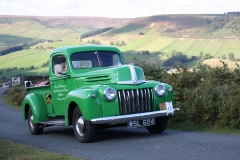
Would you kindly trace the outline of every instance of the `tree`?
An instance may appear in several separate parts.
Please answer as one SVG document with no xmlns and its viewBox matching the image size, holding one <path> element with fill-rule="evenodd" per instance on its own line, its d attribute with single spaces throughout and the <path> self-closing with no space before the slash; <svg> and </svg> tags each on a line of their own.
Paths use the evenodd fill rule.
<svg viewBox="0 0 240 160">
<path fill-rule="evenodd" d="M 118 41 L 116 41 L 116 46 L 120 46 L 120 42 Z"/>
<path fill-rule="evenodd" d="M 184 64 L 191 61 L 191 60 L 188 59 L 186 55 L 182 54 L 177 54 L 179 55 L 175 55 L 170 58 L 167 59 L 163 64 L 163 66 L 168 67 L 172 66 L 176 64 Z"/>
<path fill-rule="evenodd" d="M 96 41 L 93 39 L 91 40 L 91 44 L 95 44 Z"/>
<path fill-rule="evenodd" d="M 88 42 L 88 43 L 93 44 L 100 44 L 100 41 L 98 40 L 91 39 L 93 40 L 89 41 Z"/>
<path fill-rule="evenodd" d="M 101 44 L 99 40 L 97 40 L 96 39 L 95 44 Z"/>
<path fill-rule="evenodd" d="M 28 50 L 29 49 L 29 45 L 27 44 L 26 44 L 23 46 L 23 50 Z"/>
<path fill-rule="evenodd" d="M 174 56 L 182 55 L 182 52 L 181 52 L 174 50 L 171 52 L 171 56 L 173 57 Z"/>
<path fill-rule="evenodd" d="M 203 55 L 203 59 L 211 59 L 211 57 L 210 53 L 206 53 Z"/>
<path fill-rule="evenodd" d="M 109 28 L 96 29 L 98 30 L 91 31 L 84 33 L 81 35 L 80 34 L 80 39 L 86 38 L 89 37 L 99 34 L 100 34 L 114 28 L 115 27 L 107 27 Z"/>
<path fill-rule="evenodd" d="M 222 59 L 226 59 L 226 55 L 224 55 L 226 54 L 222 55 Z"/>
<path fill-rule="evenodd" d="M 201 60 L 203 56 L 203 52 L 200 52 L 199 55 L 199 56 Z"/>
<path fill-rule="evenodd" d="M 141 53 L 144 55 L 150 55 L 150 52 L 147 50 L 146 50 Z"/>
<path fill-rule="evenodd" d="M 139 35 L 143 35 L 145 34 L 141 31 L 140 30 Z"/>
<path fill-rule="evenodd" d="M 228 56 L 230 60 L 233 60 L 234 58 L 234 54 L 233 53 L 229 53 Z"/>
<path fill-rule="evenodd" d="M 114 44 L 113 40 L 112 42 L 111 40 L 110 45 L 112 45 L 113 47 Z"/>
</svg>

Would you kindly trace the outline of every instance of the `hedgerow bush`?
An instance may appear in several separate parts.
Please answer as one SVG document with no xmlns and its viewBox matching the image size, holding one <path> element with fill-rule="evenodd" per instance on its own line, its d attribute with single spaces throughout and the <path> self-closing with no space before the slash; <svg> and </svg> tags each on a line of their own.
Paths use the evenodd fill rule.
<svg viewBox="0 0 240 160">
<path fill-rule="evenodd" d="M 22 86 L 14 86 L 16 87 L 11 87 L 8 92 L 7 91 L 6 98 L 7 98 L 9 102 L 13 103 L 14 105 L 21 106 L 23 100 L 27 94 L 25 88 Z"/>
<path fill-rule="evenodd" d="M 145 78 L 149 80 L 156 80 L 170 84 L 173 88 L 174 92 L 174 106 L 181 109 L 176 115 L 171 117 L 171 123 L 191 123 L 202 124 L 209 127 L 213 126 L 234 128 L 239 129 L 240 127 L 240 69 L 238 64 L 234 70 L 230 69 L 223 61 L 222 66 L 212 67 L 205 65 L 199 65 L 198 68 L 189 73 L 187 66 L 177 67 L 178 73 L 174 73 L 170 74 L 166 72 L 166 71 L 159 67 L 150 65 L 142 62 L 137 62 L 134 64 L 143 68 L 145 74 Z"/>
<path fill-rule="evenodd" d="M 181 109 L 179 112 L 170 118 L 170 123 L 173 124 L 182 123 L 199 124 L 211 127 L 212 126 L 225 127 L 239 129 L 240 127 L 240 67 L 237 65 L 235 69 L 231 69 L 222 61 L 222 66 L 212 67 L 205 65 L 199 65 L 198 68 L 189 73 L 187 66 L 177 67 L 178 73 L 174 73 L 170 74 L 166 72 L 163 68 L 155 65 L 150 65 L 143 62 L 135 62 L 135 65 L 139 66 L 143 68 L 145 75 L 146 80 L 158 80 L 158 81 L 170 84 L 173 88 L 174 92 L 174 106 Z M 17 105 L 21 105 L 21 103 L 26 94 L 23 86 L 21 87 L 17 87 L 13 89 L 8 92 L 7 97 L 11 102 Z"/>
</svg>

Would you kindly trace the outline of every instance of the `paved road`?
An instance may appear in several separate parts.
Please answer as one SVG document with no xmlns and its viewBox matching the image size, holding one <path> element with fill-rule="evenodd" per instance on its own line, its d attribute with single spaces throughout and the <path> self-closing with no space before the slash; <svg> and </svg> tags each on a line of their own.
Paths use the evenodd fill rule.
<svg viewBox="0 0 240 160">
<path fill-rule="evenodd" d="M 240 160 L 240 136 L 227 135 L 204 133 L 191 132 L 167 130 L 162 135 L 153 135 L 148 133 L 144 128 L 132 129 L 128 129 L 124 127 L 103 130 L 97 135 L 95 143 L 83 144 L 78 142 L 75 138 L 71 127 L 53 127 L 45 128 L 42 135 L 35 136 L 30 134 L 26 123 L 21 118 L 21 111 L 9 107 L 1 100 L 3 95 L 2 93 L 0 96 L 0 139 L 5 139 L 20 143 L 26 144 L 35 147 L 67 154 L 88 159 L 95 160 L 144 160 L 148 159 L 152 160 L 169 159 L 173 160 L 178 159 L 189 160 L 187 159 L 206 160 Z"/>
</svg>

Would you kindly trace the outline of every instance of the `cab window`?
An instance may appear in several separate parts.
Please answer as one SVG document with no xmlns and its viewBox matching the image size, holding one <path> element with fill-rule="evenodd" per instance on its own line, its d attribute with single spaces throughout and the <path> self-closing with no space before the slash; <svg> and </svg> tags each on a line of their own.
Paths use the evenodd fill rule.
<svg viewBox="0 0 240 160">
<path fill-rule="evenodd" d="M 62 71 L 62 72 L 66 72 L 67 70 L 67 62 L 65 56 L 61 55 L 53 57 L 53 61 L 52 65 L 53 63 L 52 69 L 53 67 L 53 74 L 54 72 L 54 66 L 57 64 L 61 65 Z"/>
</svg>

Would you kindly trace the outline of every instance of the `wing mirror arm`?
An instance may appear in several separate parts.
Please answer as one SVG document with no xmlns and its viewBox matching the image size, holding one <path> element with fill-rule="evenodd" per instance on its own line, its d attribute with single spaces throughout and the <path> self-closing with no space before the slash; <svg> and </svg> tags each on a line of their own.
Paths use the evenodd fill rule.
<svg viewBox="0 0 240 160">
<path fill-rule="evenodd" d="M 70 78 L 70 75 L 66 73 L 60 72 L 58 73 L 63 75 L 64 76 L 68 76 L 66 77 Z"/>
</svg>

